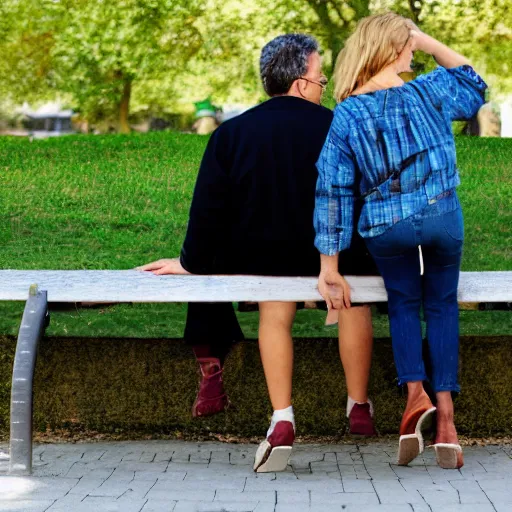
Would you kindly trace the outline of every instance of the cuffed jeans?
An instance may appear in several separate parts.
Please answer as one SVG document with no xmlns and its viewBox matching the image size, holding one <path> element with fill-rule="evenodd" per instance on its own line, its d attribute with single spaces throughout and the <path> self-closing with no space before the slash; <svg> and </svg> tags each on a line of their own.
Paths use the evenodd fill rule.
<svg viewBox="0 0 512 512">
<path fill-rule="evenodd" d="M 451 196 L 442 199 L 415 215 L 399 222 L 383 234 L 366 240 L 367 246 L 375 261 L 384 280 L 388 295 L 389 317 L 394 357 L 400 384 L 427 379 L 422 353 L 422 331 L 420 314 L 422 306 L 427 327 L 427 336 L 432 369 L 431 382 L 435 392 L 460 390 L 457 379 L 458 369 L 459 330 L 457 292 L 464 233 L 462 211 L 454 191 Z M 424 275 L 420 276 L 420 263 L 418 246 L 421 246 L 424 265 Z"/>
</svg>

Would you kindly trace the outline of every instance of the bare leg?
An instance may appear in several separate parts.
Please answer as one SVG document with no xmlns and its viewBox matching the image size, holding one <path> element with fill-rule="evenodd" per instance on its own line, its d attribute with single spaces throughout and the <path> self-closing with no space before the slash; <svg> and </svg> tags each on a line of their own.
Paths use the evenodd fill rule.
<svg viewBox="0 0 512 512">
<path fill-rule="evenodd" d="M 291 405 L 293 362 L 293 345 L 291 331 L 296 311 L 296 302 L 261 302 L 259 306 L 260 315 L 259 328 L 259 344 L 261 357 L 271 402 L 274 410 L 285 409 Z"/>
<path fill-rule="evenodd" d="M 423 381 L 416 381 L 414 382 L 408 382 L 407 385 L 408 392 L 406 410 L 413 409 L 418 402 L 422 402 L 425 398 L 429 398 L 423 386 Z"/>
<path fill-rule="evenodd" d="M 458 444 L 457 434 L 454 422 L 454 410 L 451 392 L 447 391 L 436 393 L 437 403 L 437 424 L 436 443 L 449 443 Z"/>
<path fill-rule="evenodd" d="M 369 306 L 358 306 L 347 309 L 340 310 L 339 315 L 339 352 L 345 375 L 348 395 L 357 402 L 366 402 L 368 399 L 368 385 L 373 344 L 373 330 L 372 325 L 371 310 Z"/>
<path fill-rule="evenodd" d="M 405 410 L 403 414 L 400 429 L 400 435 L 411 434 L 415 432 L 416 425 L 421 415 L 427 410 L 433 407 L 429 397 L 425 390 L 424 391 L 423 381 L 412 381 L 407 383 L 407 402 Z"/>
<path fill-rule="evenodd" d="M 423 452 L 425 444 L 423 435 L 427 428 L 432 426 L 433 414 L 435 410 L 423 386 L 423 380 L 407 381 L 408 395 L 406 408 L 403 414 L 399 432 L 400 436 L 398 454 L 398 465 L 406 465 Z"/>
<path fill-rule="evenodd" d="M 422 414 L 433 407 L 430 399 L 423 386 L 423 381 L 412 381 L 407 383 L 408 394 L 406 407 L 402 417 L 400 428 L 400 435 L 413 434 L 415 431 L 416 425 Z"/>
</svg>

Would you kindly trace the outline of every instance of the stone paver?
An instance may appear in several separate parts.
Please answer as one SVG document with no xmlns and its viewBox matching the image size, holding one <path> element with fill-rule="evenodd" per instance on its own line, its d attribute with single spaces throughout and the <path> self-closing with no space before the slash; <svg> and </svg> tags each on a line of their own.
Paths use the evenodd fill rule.
<svg viewBox="0 0 512 512">
<path fill-rule="evenodd" d="M 34 474 L 30 477 L 8 476 L 7 445 L 0 445 L 0 512 L 180 512 L 454 512 L 510 512 L 512 508 L 512 452 L 509 446 L 465 447 L 465 466 L 460 470 L 443 470 L 436 465 L 434 454 L 428 450 L 408 467 L 395 466 L 396 444 L 382 442 L 348 445 L 296 445 L 288 469 L 284 473 L 255 474 L 251 467 L 256 446 L 215 443 L 146 441 L 79 444 L 36 445 L 34 449 Z"/>
</svg>

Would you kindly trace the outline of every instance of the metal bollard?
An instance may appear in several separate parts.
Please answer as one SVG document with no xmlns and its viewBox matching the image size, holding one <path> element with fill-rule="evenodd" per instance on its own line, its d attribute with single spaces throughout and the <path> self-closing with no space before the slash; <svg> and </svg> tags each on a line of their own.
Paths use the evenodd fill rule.
<svg viewBox="0 0 512 512">
<path fill-rule="evenodd" d="M 32 473 L 32 423 L 33 401 L 33 382 L 38 344 L 43 335 L 48 322 L 47 292 L 38 290 L 37 285 L 31 285 L 23 315 L 19 332 L 13 370 L 11 397 L 10 440 L 10 465 L 9 470 L 10 474 L 25 475 Z"/>
</svg>

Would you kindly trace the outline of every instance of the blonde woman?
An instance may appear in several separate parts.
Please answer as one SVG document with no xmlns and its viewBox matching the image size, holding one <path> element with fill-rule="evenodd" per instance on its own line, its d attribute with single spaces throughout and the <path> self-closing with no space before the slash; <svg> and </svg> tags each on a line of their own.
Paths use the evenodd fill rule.
<svg viewBox="0 0 512 512">
<path fill-rule="evenodd" d="M 459 183 L 451 124 L 452 120 L 473 118 L 484 101 L 483 96 L 486 85 L 470 66 L 466 58 L 419 30 L 410 20 L 393 13 L 369 16 L 361 21 L 338 57 L 335 72 L 335 95 L 338 102 L 331 127 L 317 165 L 319 171 L 315 212 L 316 246 L 321 254 L 320 291 L 331 309 L 350 308 L 350 289 L 338 270 L 338 256 L 351 242 L 353 211 L 357 204 L 363 206 L 358 228 L 383 277 L 388 294 L 390 326 L 399 383 L 408 385 L 408 400 L 401 424 L 398 463 L 405 465 L 423 451 L 424 445 L 421 431 L 436 410 L 422 386 L 427 377 L 422 356 L 422 334 L 420 313 L 423 306 L 432 368 L 431 382 L 436 393 L 437 406 L 435 451 L 439 465 L 444 468 L 460 468 L 463 464 L 463 454 L 457 438 L 451 392 L 458 392 L 458 315 L 457 292 L 463 237 L 462 213 L 455 189 Z M 432 55 L 440 67 L 406 84 L 400 77 L 400 73 L 410 71 L 414 51 L 422 51 Z M 424 272 L 422 276 L 419 245 L 423 256 Z"/>
</svg>

